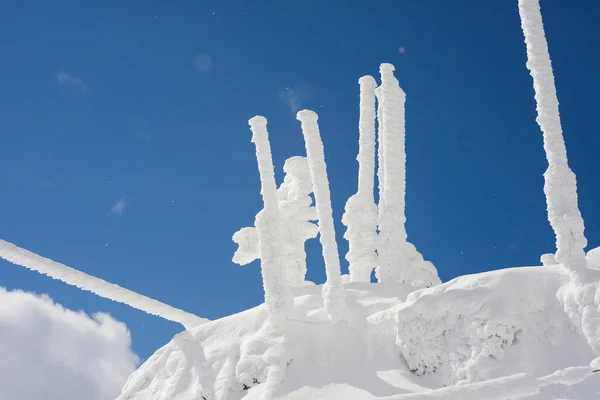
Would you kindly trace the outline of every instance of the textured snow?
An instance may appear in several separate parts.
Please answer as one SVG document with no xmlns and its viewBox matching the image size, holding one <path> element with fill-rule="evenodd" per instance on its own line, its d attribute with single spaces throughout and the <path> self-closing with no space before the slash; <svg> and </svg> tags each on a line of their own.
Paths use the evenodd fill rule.
<svg viewBox="0 0 600 400">
<path fill-rule="evenodd" d="M 265 297 L 265 302 L 269 310 L 269 316 L 272 328 L 279 330 L 286 319 L 288 310 L 291 306 L 291 298 L 285 268 L 280 267 L 284 263 L 283 250 L 285 245 L 281 237 L 281 222 L 270 144 L 268 137 L 266 117 L 256 116 L 248 121 L 252 132 L 252 141 L 255 145 L 261 184 L 261 193 L 264 205 L 263 210 L 256 216 L 255 223 L 258 239 L 258 244 Z"/>
<path fill-rule="evenodd" d="M 14 264 L 19 265 L 81 289 L 116 302 L 123 303 L 152 315 L 156 315 L 168 320 L 180 323 L 187 329 L 194 327 L 208 321 L 208 320 L 194 315 L 116 285 L 74 269 L 62 264 L 40 256 L 6 241 L 0 239 L 0 257 Z"/>
<path fill-rule="evenodd" d="M 377 237 L 378 209 L 374 199 L 375 159 L 375 89 L 377 84 L 374 78 L 370 76 L 365 76 L 359 79 L 360 89 L 359 151 L 357 159 L 359 163 L 358 190 L 356 194 L 350 197 L 345 206 L 345 212 L 342 218 L 342 223 L 348 228 L 343 237 L 349 242 L 349 250 L 346 256 L 349 266 L 350 275 L 353 282 L 370 282 L 371 274 L 377 263 Z"/>
<path fill-rule="evenodd" d="M 584 222 L 578 207 L 576 178 L 574 172 L 569 168 L 559 113 L 559 106 L 552 67 L 543 25 L 539 0 L 519 0 L 519 10 L 527 51 L 527 67 L 533 77 L 538 116 L 537 121 L 543 133 L 544 147 L 549 166 L 545 174 L 545 183 L 544 190 L 547 202 L 548 218 L 556 236 L 556 261 L 581 276 L 586 266 L 584 248 L 588 245 L 584 233 Z"/>
<path fill-rule="evenodd" d="M 179 335 L 154 355 L 129 379 L 119 400 L 161 400 L 166 398 L 179 400 L 212 399 L 455 399 L 465 400 L 522 398 L 531 400 L 564 399 L 594 399 L 600 394 L 600 374 L 591 374 L 596 356 L 580 329 L 565 311 L 558 292 L 568 285 L 569 275 L 563 266 L 514 268 L 461 277 L 435 287 L 417 290 L 413 286 L 393 284 L 345 283 L 348 323 L 331 325 L 319 285 L 294 288 L 295 305 L 281 335 L 268 331 L 268 313 L 264 305 L 200 326 Z M 270 389 L 265 383 L 270 375 L 277 375 L 270 380 L 279 383 Z"/>
<path fill-rule="evenodd" d="M 284 259 L 289 283 L 292 288 L 304 284 L 307 269 L 306 262 L 305 241 L 314 238 L 318 235 L 318 226 L 312 222 L 317 220 L 316 210 L 309 195 L 313 192 L 307 158 L 299 156 L 295 156 L 286 160 L 283 168 L 285 173 L 284 181 L 277 190 L 278 198 L 278 204 L 281 220 L 282 237 L 285 248 L 285 255 Z M 258 236 L 254 227 L 245 227 L 233 234 L 233 241 L 239 246 L 233 257 L 234 262 L 241 265 L 245 265 L 259 258 L 258 243 Z"/>
<path fill-rule="evenodd" d="M 323 296 L 326 309 L 332 322 L 344 320 L 345 301 L 341 278 L 341 270 L 338 249 L 335 234 L 329 184 L 326 168 L 323 145 L 319 131 L 317 114 L 309 110 L 304 110 L 297 113 L 297 118 L 300 122 L 305 141 L 305 144 L 315 199 L 317 216 L 319 223 L 319 230 L 325 264 L 327 281 L 323 286 Z"/>
</svg>

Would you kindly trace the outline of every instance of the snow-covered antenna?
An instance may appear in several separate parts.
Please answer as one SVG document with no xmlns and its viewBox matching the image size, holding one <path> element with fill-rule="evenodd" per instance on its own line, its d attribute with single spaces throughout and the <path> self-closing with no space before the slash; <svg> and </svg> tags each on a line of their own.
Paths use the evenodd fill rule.
<svg viewBox="0 0 600 400">
<path fill-rule="evenodd" d="M 281 240 L 280 229 L 281 219 L 278 206 L 277 189 L 275 181 L 271 150 L 267 129 L 267 119 L 261 116 L 256 116 L 249 120 L 250 128 L 253 134 L 252 141 L 255 145 L 261 184 L 261 193 L 264 205 L 263 210 L 256 216 L 255 225 L 257 231 L 265 300 L 269 313 L 269 318 L 273 329 L 280 329 L 287 316 L 288 308 L 292 300 L 288 285 L 282 254 L 285 245 Z"/>
<path fill-rule="evenodd" d="M 333 220 L 329 185 L 324 154 L 324 150 L 317 121 L 319 116 L 314 112 L 309 110 L 304 110 L 297 113 L 297 118 L 301 123 L 309 165 L 315 199 L 315 203 L 319 225 L 320 238 L 325 263 L 327 280 L 323 286 L 323 295 L 324 305 L 330 319 L 334 323 L 345 319 L 345 296 L 341 278 L 341 270 Z"/>
<path fill-rule="evenodd" d="M 349 251 L 346 256 L 349 263 L 351 282 L 370 282 L 371 273 L 377 262 L 376 246 L 377 237 L 378 210 L 374 200 L 375 154 L 375 89 L 377 84 L 373 76 L 364 76 L 359 79 L 360 91 L 359 147 L 359 153 L 357 159 L 359 163 L 358 189 L 357 193 L 348 199 L 342 221 L 348 228 L 344 236 L 349 241 Z"/>
<path fill-rule="evenodd" d="M 544 175 L 545 179 L 544 191 L 546 196 L 548 218 L 556 237 L 556 261 L 563 264 L 567 269 L 581 279 L 586 267 L 586 262 L 584 248 L 588 245 L 584 232 L 584 222 L 578 206 L 576 179 L 575 175 L 569 167 L 560 118 L 554 77 L 542 20 L 539 0 L 519 0 L 519 10 L 527 51 L 527 67 L 533 77 L 538 116 L 537 121 L 543 133 L 544 147 L 549 166 Z"/>
<path fill-rule="evenodd" d="M 380 201 L 379 241 L 378 250 L 379 254 L 378 281 L 383 282 L 403 282 L 409 266 L 409 261 L 402 248 L 407 238 L 405 227 L 405 165 L 406 161 L 405 148 L 405 137 L 404 114 L 405 94 L 400 87 L 393 73 L 395 69 L 392 64 L 385 63 L 380 66 L 381 78 L 382 82 L 378 93 L 380 112 L 379 133 L 380 137 L 381 155 L 384 159 L 383 168 L 383 197 Z"/>
<path fill-rule="evenodd" d="M 62 264 L 43 257 L 0 239 L 0 258 L 12 263 L 29 269 L 102 297 L 117 302 L 122 303 L 150 314 L 182 324 L 187 330 L 210 320 L 205 319 L 168 305 L 95 277 L 89 275 Z"/>
</svg>

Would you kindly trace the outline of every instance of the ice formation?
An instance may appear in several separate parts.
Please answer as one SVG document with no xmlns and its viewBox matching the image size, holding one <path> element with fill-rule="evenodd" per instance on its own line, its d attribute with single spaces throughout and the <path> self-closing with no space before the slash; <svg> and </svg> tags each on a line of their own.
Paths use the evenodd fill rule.
<svg viewBox="0 0 600 400">
<path fill-rule="evenodd" d="M 261 190 L 264 206 L 263 210 L 256 216 L 255 224 L 258 238 L 258 244 L 266 303 L 268 308 L 271 324 L 274 330 L 280 330 L 286 318 L 290 306 L 291 296 L 287 280 L 286 269 L 281 267 L 284 263 L 284 243 L 281 237 L 281 221 L 270 145 L 268 137 L 266 117 L 257 116 L 249 120 L 250 127 L 252 132 L 252 141 L 255 145 L 261 184 Z"/>
<path fill-rule="evenodd" d="M 539 0 L 519 0 L 519 9 L 527 50 L 527 67 L 533 77 L 538 116 L 537 121 L 543 133 L 544 147 L 549 166 L 545 173 L 545 183 L 544 190 L 546 197 L 549 221 L 556 235 L 556 261 L 580 276 L 586 268 L 584 248 L 588 245 L 584 233 L 584 222 L 578 207 L 576 179 L 575 175 L 568 165 L 566 149 L 563 136 L 559 112 L 559 106 L 552 67 L 543 25 Z"/>
<path fill-rule="evenodd" d="M 315 199 L 317 216 L 319 223 L 320 240 L 322 245 L 327 280 L 323 286 L 323 293 L 324 305 L 333 323 L 344 320 L 345 301 L 341 278 L 341 270 L 338 250 L 335 235 L 329 185 L 324 154 L 324 150 L 317 122 L 318 118 L 317 114 L 309 110 L 304 110 L 297 113 L 297 118 L 301 123 L 305 144 Z"/>
<path fill-rule="evenodd" d="M 194 315 L 116 285 L 74 269 L 62 264 L 40 256 L 6 241 L 0 239 L 0 257 L 11 263 L 22 266 L 78 288 L 108 299 L 128 305 L 152 315 L 156 315 L 168 320 L 180 323 L 187 329 L 209 321 Z"/>
<path fill-rule="evenodd" d="M 407 283 L 421 287 L 428 287 L 441 283 L 437 275 L 437 271 L 431 262 L 425 262 L 414 246 L 407 242 L 405 207 L 406 177 L 405 125 L 404 105 L 406 97 L 393 73 L 394 65 L 383 63 L 380 68 L 382 82 L 377 94 L 379 101 L 379 109 L 380 165 L 382 169 L 380 176 L 380 186 L 383 180 L 383 188 L 379 206 L 379 234 L 377 247 L 379 263 L 376 272 L 379 282 L 388 282 Z"/>
<path fill-rule="evenodd" d="M 284 165 L 285 178 L 278 190 L 278 204 L 282 222 L 282 231 L 285 248 L 285 266 L 290 287 L 296 287 L 305 283 L 306 267 L 305 241 L 314 238 L 318 235 L 318 227 L 312 222 L 317 220 L 316 211 L 310 196 L 312 192 L 312 185 L 307 158 L 299 156 L 288 158 Z M 236 232 L 233 236 L 233 241 L 239 246 L 234 255 L 233 260 L 236 264 L 245 265 L 259 258 L 258 249 L 258 238 L 255 227 L 245 227 Z"/>
<path fill-rule="evenodd" d="M 359 163 L 358 192 L 349 198 L 346 204 L 342 222 L 347 228 L 344 238 L 349 241 L 349 249 L 346 258 L 349 263 L 349 270 L 352 282 L 371 282 L 371 274 L 377 263 L 377 236 L 378 210 L 374 198 L 375 160 L 375 89 L 377 84 L 374 78 L 370 76 L 365 76 L 359 79 L 360 89 L 359 151 L 357 159 Z"/>
</svg>

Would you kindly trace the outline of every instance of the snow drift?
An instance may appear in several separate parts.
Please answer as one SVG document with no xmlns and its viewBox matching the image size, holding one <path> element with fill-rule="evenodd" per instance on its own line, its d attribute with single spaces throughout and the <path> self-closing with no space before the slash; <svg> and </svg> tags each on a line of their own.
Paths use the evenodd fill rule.
<svg viewBox="0 0 600 400">
<path fill-rule="evenodd" d="M 545 267 L 526 267 L 501 270 L 461 277 L 436 287 L 417 290 L 412 286 L 363 283 L 345 283 L 348 322 L 332 324 L 324 307 L 320 287 L 316 285 L 294 288 L 294 305 L 282 335 L 276 336 L 268 328 L 267 310 L 264 305 L 216 321 L 212 321 L 180 334 L 155 354 L 130 377 L 119 400 L 261 399 L 265 398 L 296 399 L 479 399 L 501 399 L 510 398 L 543 399 L 558 398 L 591 399 L 600 395 L 600 374 L 592 374 L 590 363 L 596 356 L 580 328 L 565 311 L 559 293 L 569 281 L 568 271 L 560 265 Z M 282 385 L 269 394 L 269 374 L 278 374 Z"/>
</svg>

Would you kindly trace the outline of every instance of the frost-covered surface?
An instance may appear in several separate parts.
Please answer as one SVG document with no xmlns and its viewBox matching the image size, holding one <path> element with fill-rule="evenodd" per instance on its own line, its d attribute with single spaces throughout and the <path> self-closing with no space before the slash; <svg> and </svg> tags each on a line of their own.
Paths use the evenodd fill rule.
<svg viewBox="0 0 600 400">
<path fill-rule="evenodd" d="M 291 299 L 285 268 L 281 268 L 284 262 L 284 243 L 281 237 L 281 217 L 279 211 L 277 193 L 270 144 L 268 137 L 266 117 L 256 116 L 248 121 L 252 132 L 252 141 L 255 145 L 261 184 L 261 193 L 264 205 L 263 210 L 256 216 L 255 223 L 258 240 L 258 246 L 261 263 L 261 270 L 265 295 L 265 302 L 269 310 L 269 318 L 274 329 L 280 329 L 285 320 L 290 305 Z"/>
<path fill-rule="evenodd" d="M 370 282 L 372 270 L 377 266 L 377 256 L 376 252 L 377 240 L 378 209 L 374 200 L 375 156 L 375 96 L 376 80 L 370 76 L 365 76 L 359 79 L 360 89 L 359 151 L 357 159 L 359 163 L 358 190 L 356 194 L 350 197 L 346 204 L 342 222 L 347 228 L 344 237 L 349 243 L 349 250 L 345 257 L 349 263 L 350 276 L 353 282 Z"/>
<path fill-rule="evenodd" d="M 156 315 L 168 320 L 180 323 L 187 329 L 201 324 L 209 320 L 194 315 L 116 285 L 74 269 L 65 265 L 40 256 L 6 241 L 0 239 L 0 257 L 14 264 L 19 265 L 81 289 L 116 302 L 123 303 L 152 315 Z"/>
<path fill-rule="evenodd" d="M 288 281 L 291 287 L 299 286 L 304 283 L 306 272 L 306 260 L 305 243 L 307 239 L 315 238 L 318 234 L 318 226 L 312 222 L 317 220 L 316 210 L 312 203 L 312 185 L 307 158 L 299 156 L 286 159 L 283 169 L 285 173 L 284 181 L 277 190 L 279 211 L 281 218 L 281 231 L 285 247 L 285 262 Z M 233 241 L 239 246 L 233 257 L 234 262 L 241 265 L 245 265 L 259 258 L 258 237 L 255 227 L 245 227 L 233 234 Z"/>
<path fill-rule="evenodd" d="M 273 399 L 456 399 L 467 400 L 521 398 L 532 400 L 562 399 L 595 399 L 600 393 L 600 374 L 591 374 L 590 362 L 596 357 L 582 333 L 566 312 L 557 293 L 569 281 L 567 271 L 560 265 L 552 267 L 529 267 L 509 269 L 462 277 L 436 287 L 415 291 L 413 286 L 390 284 L 350 283 L 344 285 L 349 323 L 331 325 L 319 285 L 294 288 L 295 306 L 281 335 L 274 335 L 268 330 L 266 306 L 262 305 L 247 311 L 199 326 L 178 336 L 154 355 L 129 379 L 119 400 L 156 400 L 237 399 L 263 399 L 268 388 L 264 383 L 270 373 L 284 379 L 279 387 L 271 388 Z"/>
<path fill-rule="evenodd" d="M 319 223 L 320 240 L 322 245 L 323 256 L 325 263 L 327 281 L 323 286 L 323 296 L 326 309 L 332 322 L 336 322 L 344 319 L 345 302 L 341 279 L 341 270 L 339 256 L 334 227 L 329 185 L 324 154 L 324 150 L 317 121 L 318 117 L 314 111 L 304 110 L 297 113 L 297 118 L 300 122 L 305 141 L 305 144 L 315 199 L 317 216 Z"/>
<path fill-rule="evenodd" d="M 533 77 L 538 116 L 537 121 L 543 133 L 544 147 L 549 166 L 545 174 L 545 191 L 549 221 L 556 235 L 556 261 L 578 274 L 581 279 L 586 265 L 584 249 L 587 243 L 584 233 L 584 222 L 578 207 L 576 178 L 574 172 L 569 168 L 559 113 L 559 106 L 552 67 L 543 25 L 539 0 L 519 0 L 519 9 L 527 50 L 527 67 Z"/>
<path fill-rule="evenodd" d="M 588 268 L 600 270 L 600 247 L 599 247 L 592 249 L 587 252 L 586 257 Z"/>
</svg>

